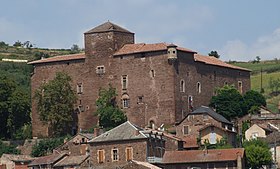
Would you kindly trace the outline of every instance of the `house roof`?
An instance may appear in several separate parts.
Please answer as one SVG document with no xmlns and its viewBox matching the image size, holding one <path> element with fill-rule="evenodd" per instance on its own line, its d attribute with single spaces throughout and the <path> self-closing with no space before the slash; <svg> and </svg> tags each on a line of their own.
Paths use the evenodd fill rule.
<svg viewBox="0 0 280 169">
<path fill-rule="evenodd" d="M 149 169 L 162 169 L 154 165 L 147 162 L 137 161 L 133 160 L 128 163 L 136 163 L 138 165 L 143 166 Z"/>
<path fill-rule="evenodd" d="M 58 162 L 53 166 L 57 167 L 68 166 L 72 165 L 70 166 L 75 166 L 79 165 L 85 161 L 89 156 L 90 155 L 78 155 L 76 156 L 67 156 Z"/>
<path fill-rule="evenodd" d="M 1 158 L 5 158 L 11 160 L 9 161 L 18 162 L 29 162 L 34 160 L 35 159 L 37 158 L 34 158 L 28 155 L 24 155 L 8 154 L 2 154 Z"/>
<path fill-rule="evenodd" d="M 95 33 L 110 32 L 120 32 L 133 34 L 135 34 L 115 24 L 110 22 L 109 20 L 108 22 L 106 22 L 84 33 L 87 34 Z"/>
<path fill-rule="evenodd" d="M 205 64 L 213 65 L 217 66 L 226 67 L 228 68 L 241 70 L 246 71 L 251 71 L 251 70 L 244 68 L 243 68 L 236 66 L 228 64 L 212 56 L 206 56 L 198 54 L 196 54 L 195 53 L 194 58 L 196 62 L 201 62 Z"/>
<path fill-rule="evenodd" d="M 28 64 L 32 64 L 31 65 L 43 63 L 56 62 L 64 61 L 77 60 L 85 59 L 85 54 L 83 53 L 78 54 L 64 55 L 58 56 L 47 58 L 42 59 L 33 61 L 28 63 Z"/>
<path fill-rule="evenodd" d="M 213 110 L 210 108 L 206 106 L 202 106 L 198 108 L 197 109 L 190 113 L 177 124 L 178 125 L 182 123 L 189 115 L 203 114 L 207 114 L 216 120 L 220 122 L 226 123 L 228 124 L 232 124 L 231 122 L 226 119 L 226 118 L 221 115 L 217 113 Z"/>
<path fill-rule="evenodd" d="M 64 154 L 54 154 L 56 153 L 46 156 L 43 156 L 38 158 L 31 162 L 28 166 L 32 166 L 43 165 L 53 164 L 55 163 L 67 155 L 68 154 L 62 153 Z"/>
<path fill-rule="evenodd" d="M 271 133 L 265 137 L 261 138 L 258 138 L 265 141 L 270 144 L 275 144 L 276 142 L 279 146 L 280 140 L 280 132 L 279 131 L 275 131 Z"/>
<path fill-rule="evenodd" d="M 206 129 L 210 127 L 214 127 L 226 132 L 237 133 L 231 130 L 226 129 L 215 125 L 213 124 L 208 124 L 210 125 L 205 125 L 205 126 L 199 129 L 199 131 L 201 131 Z"/>
<path fill-rule="evenodd" d="M 162 162 L 166 164 L 185 163 L 194 163 L 213 162 L 232 161 L 236 161 L 239 154 L 242 158 L 244 155 L 244 149 L 242 148 L 235 148 L 233 149 L 221 149 L 201 150 L 197 150 L 177 151 L 166 151 L 163 157 L 163 161 Z"/>
<path fill-rule="evenodd" d="M 102 134 L 96 137 L 89 141 L 89 143 L 100 142 L 114 141 L 121 140 L 126 140 L 139 139 L 143 139 L 148 137 L 146 135 L 142 133 L 143 129 L 135 125 L 128 121 L 124 123 Z"/>
<path fill-rule="evenodd" d="M 123 55 L 133 54 L 138 53 L 148 52 L 163 51 L 167 50 L 167 46 L 171 45 L 170 44 L 164 43 L 159 43 L 149 44 L 143 43 L 140 43 L 136 44 L 127 44 L 125 45 L 120 49 L 116 52 L 115 51 L 114 56 Z M 189 49 L 184 48 L 180 47 L 177 47 L 177 50 L 183 51 L 185 52 L 196 53 L 196 52 Z"/>
</svg>

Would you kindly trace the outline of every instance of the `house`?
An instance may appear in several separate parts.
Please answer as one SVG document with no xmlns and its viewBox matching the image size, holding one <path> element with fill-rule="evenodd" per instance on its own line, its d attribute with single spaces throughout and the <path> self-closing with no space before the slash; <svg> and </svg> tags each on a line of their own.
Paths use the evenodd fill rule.
<svg viewBox="0 0 280 169">
<path fill-rule="evenodd" d="M 67 156 L 67 154 L 61 154 L 55 153 L 50 155 L 39 157 L 31 162 L 32 163 L 28 164 L 28 168 L 33 169 L 50 169 L 54 168 L 54 166 L 57 162 L 61 160 Z"/>
<path fill-rule="evenodd" d="M 209 125 L 207 125 L 200 129 L 199 128 L 199 133 L 200 145 L 204 145 L 206 141 L 207 142 L 210 144 L 217 144 L 219 140 L 220 141 L 224 139 L 226 142 L 234 147 L 236 147 L 236 132 L 229 130 L 226 129 L 221 127 L 216 126 L 212 124 Z"/>
<path fill-rule="evenodd" d="M 185 118 L 176 125 L 176 136 L 184 138 L 185 143 L 184 147 L 187 149 L 194 149 L 199 146 L 195 142 L 196 139 L 202 146 L 205 140 L 208 140 L 210 144 L 216 144 L 219 140 L 223 138 L 227 138 L 228 143 L 235 147 L 236 133 L 233 124 L 210 108 L 205 106 L 201 106 L 192 112 L 188 114 Z M 187 144 L 190 143 L 190 145 Z"/>
<path fill-rule="evenodd" d="M 90 168 L 94 166 L 91 164 L 89 155 L 75 155 L 73 156 L 66 156 L 62 159 L 61 160 L 54 164 L 53 168 L 56 169 L 71 169 L 76 168 L 74 169 L 86 168 Z"/>
<path fill-rule="evenodd" d="M 34 61 L 27 63 L 34 66 L 34 70 L 31 80 L 31 92 L 34 97 L 35 92 L 42 84 L 52 80 L 55 76 L 56 72 L 65 72 L 72 78 L 72 87 L 76 90 L 78 98 L 76 103 L 75 116 L 72 128 L 74 134 L 79 131 L 83 131 L 98 123 L 98 117 L 91 112 L 96 112 L 96 107 L 95 102 L 98 97 L 99 88 L 108 86 L 110 84 L 117 89 L 117 103 L 125 112 L 129 120 L 140 127 L 153 126 L 158 127 L 162 125 L 171 126 L 180 121 L 190 112 L 202 105 L 208 105 L 211 98 L 215 93 L 215 89 L 226 84 L 233 84 L 242 94 L 250 89 L 250 71 L 246 69 L 231 65 L 223 62 L 214 57 L 200 55 L 195 51 L 169 43 L 155 43 L 151 44 L 141 43 L 135 43 L 133 33 L 117 25 L 110 22 L 106 22 L 84 33 L 85 47 L 85 53 L 52 57 Z M 32 96 L 32 131 L 33 137 L 46 137 L 50 134 L 49 126 L 41 122 L 36 105 L 36 101 Z"/>
<path fill-rule="evenodd" d="M 8 154 L 2 154 L 0 161 L 0 166 L 5 166 L 6 169 L 25 169 L 29 168 L 26 166 L 36 158 L 34 158 L 28 155 L 24 155 Z"/>
<path fill-rule="evenodd" d="M 280 132 L 278 131 L 274 131 L 268 135 L 266 137 L 258 138 L 264 141 L 269 145 L 271 153 L 272 153 L 272 157 L 274 165 L 276 165 L 278 169 L 279 167 L 280 169 Z"/>
<path fill-rule="evenodd" d="M 270 125 L 260 124 L 253 124 L 250 128 L 245 131 L 245 139 L 248 140 L 255 139 L 261 137 L 265 137 L 274 131 L 268 126 Z"/>
<path fill-rule="evenodd" d="M 165 169 L 204 169 L 209 168 L 224 169 L 228 168 L 237 169 L 241 169 L 245 168 L 244 155 L 244 149 L 242 148 L 237 148 L 233 149 L 222 149 L 202 150 L 198 150 L 176 151 L 166 151 L 165 153 L 161 164 L 157 165 Z"/>
<path fill-rule="evenodd" d="M 235 125 L 238 126 L 238 134 L 241 135 L 242 133 L 242 127 L 243 123 L 247 123 L 250 125 L 248 126 L 253 126 L 255 124 L 261 125 L 266 124 L 275 129 L 278 130 L 280 129 L 280 114 L 276 113 L 273 112 L 266 108 L 267 107 L 261 106 L 259 112 L 256 114 L 248 114 L 242 117 L 237 119 Z"/>
<path fill-rule="evenodd" d="M 90 133 L 79 133 L 64 143 L 60 146 L 54 149 L 56 150 L 53 151 L 59 151 L 57 152 L 69 154 L 72 156 L 73 155 L 86 155 L 87 149 L 88 151 L 88 146 L 87 142 L 95 137 L 97 135 Z M 95 134 L 97 132 L 96 130 Z"/>
<path fill-rule="evenodd" d="M 142 129 L 128 121 L 96 137 L 89 141 L 90 147 L 90 151 L 91 159 L 93 163 L 96 168 L 104 168 L 108 169 L 113 168 L 120 167 L 124 165 L 129 161 L 133 160 L 145 162 L 154 163 L 160 162 L 163 156 L 165 149 L 165 140 L 163 139 L 162 132 L 151 131 Z"/>
</svg>

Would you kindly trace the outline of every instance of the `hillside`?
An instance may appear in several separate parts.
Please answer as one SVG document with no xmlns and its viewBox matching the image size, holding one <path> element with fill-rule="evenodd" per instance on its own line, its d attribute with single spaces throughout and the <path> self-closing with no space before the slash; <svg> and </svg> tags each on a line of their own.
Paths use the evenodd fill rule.
<svg viewBox="0 0 280 169">
<path fill-rule="evenodd" d="M 27 47 L 20 43 L 22 45 L 20 46 L 14 47 L 16 46 L 10 46 L 4 42 L 0 42 L 0 73 L 1 75 L 5 75 L 11 78 L 23 88 L 24 88 L 29 91 L 30 91 L 30 76 L 34 68 L 30 65 L 25 64 L 30 61 L 37 60 L 43 57 L 45 58 L 60 55 L 72 54 L 75 53 L 80 52 L 79 47 L 78 49 L 77 45 L 75 49 L 49 49 L 37 48 L 33 48 L 29 46 Z M 14 59 L 19 60 L 15 62 L 10 61 Z M 9 61 L 4 61 L 6 60 L 11 60 Z"/>
<path fill-rule="evenodd" d="M 252 89 L 260 92 L 261 90 L 261 84 L 264 91 L 264 95 L 267 101 L 267 107 L 274 112 L 278 112 L 278 104 L 280 100 L 280 95 L 276 94 L 280 91 L 272 92 L 272 91 L 270 83 L 271 79 L 276 80 L 280 78 L 280 61 L 275 59 L 275 60 L 266 61 L 262 61 L 258 63 L 248 62 L 241 62 L 231 63 L 231 64 L 242 67 L 247 68 L 252 70 L 251 77 L 251 87 Z"/>
</svg>

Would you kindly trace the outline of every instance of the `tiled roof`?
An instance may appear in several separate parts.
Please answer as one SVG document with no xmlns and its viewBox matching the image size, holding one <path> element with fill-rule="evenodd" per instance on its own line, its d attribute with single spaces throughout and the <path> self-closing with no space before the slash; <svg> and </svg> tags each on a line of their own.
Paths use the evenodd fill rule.
<svg viewBox="0 0 280 169">
<path fill-rule="evenodd" d="M 27 166 L 30 166 L 43 165 L 52 164 L 56 163 L 58 161 L 67 155 L 68 154 L 62 153 L 64 154 L 52 154 L 47 156 L 43 156 L 36 159 Z"/>
<path fill-rule="evenodd" d="M 228 68 L 242 70 L 247 71 L 251 71 L 251 70 L 244 68 L 243 68 L 236 66 L 228 64 L 212 56 L 205 56 L 198 54 L 196 54 L 194 55 L 195 61 L 204 63 L 205 64 L 214 65 L 223 67 L 227 67 Z"/>
<path fill-rule="evenodd" d="M 232 161 L 236 161 L 239 154 L 242 158 L 244 155 L 244 149 L 242 148 L 235 148 L 233 149 L 221 149 L 201 150 L 197 150 L 177 151 L 166 151 L 163 157 L 163 163 L 167 164 L 184 163 L 193 163 L 212 162 Z"/>
<path fill-rule="evenodd" d="M 96 137 L 89 141 L 90 143 L 99 142 L 113 141 L 122 140 L 140 139 L 147 138 L 142 132 L 144 130 L 142 129 L 128 121 L 124 123 L 102 134 Z"/>
<path fill-rule="evenodd" d="M 158 51 L 162 51 L 167 50 L 167 46 L 170 44 L 164 43 L 160 43 L 150 44 L 140 43 L 138 44 L 127 44 L 125 45 L 119 50 L 114 54 L 114 56 L 123 55 L 138 53 L 149 52 Z M 177 47 L 177 50 L 193 53 L 197 53 L 196 52 L 189 49 L 184 48 L 180 47 Z"/>
<path fill-rule="evenodd" d="M 76 60 L 85 59 L 85 54 L 83 53 L 78 54 L 64 55 L 52 57 L 38 60 L 33 61 L 28 63 L 29 64 L 33 64 L 31 65 L 36 64 L 42 63 L 57 62 L 61 61 Z"/>
<path fill-rule="evenodd" d="M 95 33 L 108 32 L 112 31 L 119 32 L 129 33 L 133 34 L 133 33 L 119 26 L 108 21 L 109 22 L 106 22 L 84 33 L 86 34 Z"/>
<path fill-rule="evenodd" d="M 226 123 L 228 124 L 232 124 L 231 122 L 226 119 L 226 118 L 221 115 L 217 113 L 213 110 L 210 108 L 206 106 L 202 106 L 198 108 L 197 109 L 190 113 L 177 124 L 178 125 L 182 123 L 189 115 L 193 115 L 206 113 L 207 114 L 216 120 L 220 122 Z"/>
<path fill-rule="evenodd" d="M 29 162 L 34 160 L 35 159 L 37 158 L 34 158 L 28 155 L 24 155 L 8 154 L 2 154 L 1 158 L 5 158 L 11 160 L 9 161 L 20 162 Z"/>
<path fill-rule="evenodd" d="M 89 156 L 90 155 L 78 155 L 76 156 L 68 156 L 58 162 L 54 165 L 55 167 L 70 166 L 75 166 L 79 165 L 85 161 Z"/>
</svg>

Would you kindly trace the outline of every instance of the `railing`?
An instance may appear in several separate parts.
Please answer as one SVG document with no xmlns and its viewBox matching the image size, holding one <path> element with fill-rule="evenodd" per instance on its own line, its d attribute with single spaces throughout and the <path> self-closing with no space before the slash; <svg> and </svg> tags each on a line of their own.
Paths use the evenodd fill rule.
<svg viewBox="0 0 280 169">
<path fill-rule="evenodd" d="M 161 163 L 162 162 L 162 158 L 153 156 L 152 157 L 148 157 L 147 160 L 149 163 Z"/>
</svg>

